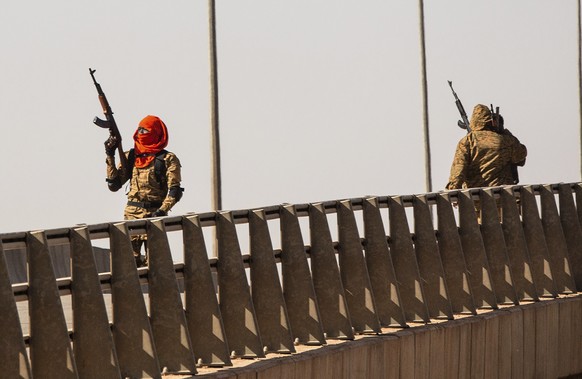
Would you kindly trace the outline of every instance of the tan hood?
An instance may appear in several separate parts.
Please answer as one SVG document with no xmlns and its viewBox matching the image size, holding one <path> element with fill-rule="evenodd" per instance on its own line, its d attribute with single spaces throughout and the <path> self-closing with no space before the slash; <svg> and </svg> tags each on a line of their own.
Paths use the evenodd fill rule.
<svg viewBox="0 0 582 379">
<path fill-rule="evenodd" d="M 490 109 L 486 106 L 482 104 L 477 104 L 474 108 L 471 118 L 470 123 L 471 130 L 473 131 L 481 130 L 492 127 L 492 118 Z"/>
</svg>

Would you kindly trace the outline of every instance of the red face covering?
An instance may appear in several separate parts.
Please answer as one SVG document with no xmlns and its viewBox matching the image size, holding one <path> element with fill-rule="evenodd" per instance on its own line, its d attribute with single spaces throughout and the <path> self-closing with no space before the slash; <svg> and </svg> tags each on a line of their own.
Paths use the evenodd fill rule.
<svg viewBox="0 0 582 379">
<path fill-rule="evenodd" d="M 135 167 L 142 168 L 147 166 L 152 162 L 155 157 L 155 154 L 164 149 L 168 143 L 168 134 L 166 126 L 161 119 L 155 116 L 149 115 L 140 121 L 139 126 L 149 131 L 149 133 L 139 134 L 137 129 L 134 134 L 133 138 L 135 142 L 134 146 L 135 152 Z"/>
</svg>

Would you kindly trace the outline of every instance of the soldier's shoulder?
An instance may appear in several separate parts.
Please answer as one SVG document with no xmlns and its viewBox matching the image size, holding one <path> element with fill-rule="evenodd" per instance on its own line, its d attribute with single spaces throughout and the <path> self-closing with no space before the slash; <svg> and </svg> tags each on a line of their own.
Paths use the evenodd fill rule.
<svg viewBox="0 0 582 379">
<path fill-rule="evenodd" d="M 480 130 L 472 132 L 472 138 L 478 140 L 482 141 L 487 140 L 499 140 L 504 137 L 498 133 L 498 132 L 490 130 Z"/>
<path fill-rule="evenodd" d="M 173 158 L 178 156 L 174 153 L 170 151 L 166 150 L 162 150 L 162 151 L 156 154 L 157 155 L 163 154 L 163 155 L 166 160 L 168 157 Z"/>
<path fill-rule="evenodd" d="M 176 162 L 179 163 L 180 161 L 177 155 L 174 153 L 170 151 L 166 151 L 164 158 L 164 160 L 168 163 Z"/>
</svg>

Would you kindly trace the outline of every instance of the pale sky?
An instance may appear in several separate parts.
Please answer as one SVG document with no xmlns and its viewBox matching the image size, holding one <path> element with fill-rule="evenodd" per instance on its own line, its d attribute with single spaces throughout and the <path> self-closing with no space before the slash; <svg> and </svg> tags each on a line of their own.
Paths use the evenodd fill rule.
<svg viewBox="0 0 582 379">
<path fill-rule="evenodd" d="M 418 1 L 405 0 L 329 1 L 218 0 L 216 4 L 222 162 L 223 209 L 232 210 L 287 203 L 303 203 L 375 195 L 405 195 L 425 192 Z M 91 123 L 102 112 L 88 70 L 92 67 L 112 106 L 126 149 L 132 147 L 132 135 L 140 119 L 149 114 L 160 116 L 170 129 L 169 150 L 177 154 L 182 163 L 184 196 L 169 215 L 211 211 L 208 8 L 204 0 L 144 1 L 26 1 L 5 0 L 0 15 L 0 109 L 3 144 L 0 233 L 67 227 L 82 223 L 92 224 L 121 220 L 126 199 L 123 190 L 112 194 L 106 187 L 104 142 L 109 134 Z M 459 117 L 447 80 L 451 80 L 469 115 L 475 103 L 498 105 L 508 127 L 528 148 L 527 164 L 519 170 L 522 185 L 580 181 L 580 130 L 578 84 L 577 1 L 532 0 L 425 0 L 428 94 L 433 191 L 444 189 L 457 142 L 466 133 L 455 125 Z"/>
</svg>

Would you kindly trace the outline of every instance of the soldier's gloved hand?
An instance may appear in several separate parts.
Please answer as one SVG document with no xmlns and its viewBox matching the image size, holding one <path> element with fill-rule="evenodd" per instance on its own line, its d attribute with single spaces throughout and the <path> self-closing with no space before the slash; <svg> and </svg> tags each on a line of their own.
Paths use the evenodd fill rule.
<svg viewBox="0 0 582 379">
<path fill-rule="evenodd" d="M 148 217 L 160 217 L 167 216 L 167 212 L 164 211 L 160 209 L 157 210 L 149 214 Z"/>
<path fill-rule="evenodd" d="M 119 143 L 118 139 L 114 136 L 110 135 L 108 139 L 104 142 L 105 150 L 106 154 L 109 156 L 113 156 L 115 155 L 115 151 L 118 147 Z"/>
</svg>

